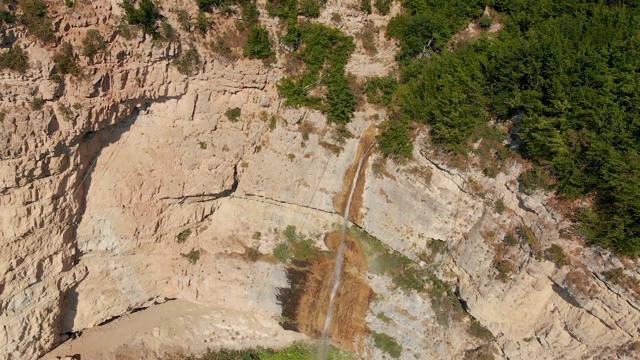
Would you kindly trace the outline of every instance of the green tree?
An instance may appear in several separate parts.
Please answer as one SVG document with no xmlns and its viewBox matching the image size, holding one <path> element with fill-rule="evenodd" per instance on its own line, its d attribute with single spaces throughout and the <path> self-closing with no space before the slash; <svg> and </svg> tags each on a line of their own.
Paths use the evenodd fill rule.
<svg viewBox="0 0 640 360">
<path fill-rule="evenodd" d="M 247 40 L 247 44 L 244 52 L 245 56 L 255 59 L 265 59 L 270 57 L 275 54 L 271 48 L 271 41 L 267 30 L 255 24 L 251 29 Z"/>
<path fill-rule="evenodd" d="M 123 0 L 121 5 L 125 12 L 125 18 L 128 24 L 140 26 L 144 32 L 151 35 L 155 39 L 161 38 L 158 29 L 157 21 L 161 19 L 162 17 L 156 4 L 151 0 Z M 136 2 L 139 7 L 136 7 Z"/>
<path fill-rule="evenodd" d="M 6 53 L 0 54 L 0 69 L 6 68 L 15 71 L 19 73 L 24 73 L 30 68 L 28 53 L 24 51 L 21 47 L 13 45 Z"/>
</svg>

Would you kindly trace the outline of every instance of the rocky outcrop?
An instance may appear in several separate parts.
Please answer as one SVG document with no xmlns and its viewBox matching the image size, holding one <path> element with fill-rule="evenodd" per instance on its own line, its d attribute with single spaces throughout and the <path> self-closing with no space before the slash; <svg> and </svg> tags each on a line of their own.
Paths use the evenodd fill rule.
<svg viewBox="0 0 640 360">
<path fill-rule="evenodd" d="M 180 44 L 155 42 L 141 35 L 127 41 L 115 31 L 119 9 L 114 1 L 96 1 L 68 12 L 53 7 L 60 36 L 78 46 L 88 28 L 98 28 L 109 41 L 109 52 L 92 60 L 81 57 L 83 77 L 66 76 L 58 82 L 51 79 L 53 47 L 40 46 L 17 27 L 10 30 L 16 45 L 28 51 L 32 69 L 23 75 L 0 71 L 1 144 L 0 178 L 0 356 L 9 359 L 35 359 L 65 339 L 59 334 L 89 328 L 139 309 L 177 297 L 206 309 L 191 325 L 180 312 L 180 325 L 199 327 L 183 339 L 203 342 L 185 347 L 196 352 L 211 346 L 285 345 L 303 336 L 275 329 L 281 309 L 276 300 L 276 289 L 287 285 L 283 267 L 272 260 L 255 262 L 248 258 L 248 248 L 270 255 L 286 226 L 293 225 L 324 248 L 322 238 L 342 220 L 333 199 L 344 190 L 344 178 L 358 153 L 359 136 L 386 116 L 383 110 L 367 106 L 359 110 L 347 129 L 357 137 L 336 143 L 323 115 L 313 110 L 283 108 L 274 85 L 283 74 L 284 64 L 244 60 L 229 62 L 196 43 L 203 60 L 194 76 L 181 75 L 171 63 L 182 50 Z M 633 353 L 638 334 L 638 300 L 631 285 L 638 276 L 637 265 L 563 237 L 570 225 L 544 195 L 528 196 L 517 189 L 518 164 L 511 164 L 509 172 L 490 179 L 473 170 L 463 171 L 450 168 L 422 146 L 416 146 L 415 161 L 401 165 L 383 162 L 374 154 L 364 172 L 358 212 L 351 220 L 392 248 L 427 267 L 424 256 L 435 239 L 446 242 L 447 253 L 438 255 L 436 276 L 456 285 L 470 315 L 490 330 L 492 339 L 480 340 L 464 333 L 467 323 L 442 325 L 427 293 L 398 292 L 387 277 L 368 273 L 367 282 L 377 296 L 365 318 L 370 331 L 391 333 L 404 348 L 403 359 L 426 353 L 431 358 L 454 358 L 490 343 L 495 357 L 519 358 L 606 357 Z M 379 54 L 369 57 L 360 44 L 346 69 L 363 78 L 393 69 L 394 43 L 380 35 L 377 39 Z M 350 4 L 329 4 L 319 20 L 357 35 L 367 19 L 382 27 L 389 17 L 364 16 Z M 252 340 L 234 342 L 234 331 L 213 336 L 209 319 L 235 319 L 240 329 L 252 328 Z M 563 246 L 571 264 L 560 267 L 540 256 L 554 243 Z M 370 340 L 360 341 L 366 358 L 383 356 Z M 278 33 L 277 20 L 260 15 L 272 35 Z M 235 106 L 241 109 L 240 121 L 233 122 L 224 113 Z M 514 245 L 503 245 L 505 234 L 524 233 Z M 497 271 L 497 261 L 507 259 L 509 273 Z M 148 336 L 168 329 L 154 325 Z M 498 213 L 494 206 L 500 198 L 505 208 Z M 623 268 L 614 282 L 609 271 Z M 330 14 L 335 12 L 343 15 L 338 25 Z M 277 332 L 277 340 L 263 342 Z"/>
</svg>

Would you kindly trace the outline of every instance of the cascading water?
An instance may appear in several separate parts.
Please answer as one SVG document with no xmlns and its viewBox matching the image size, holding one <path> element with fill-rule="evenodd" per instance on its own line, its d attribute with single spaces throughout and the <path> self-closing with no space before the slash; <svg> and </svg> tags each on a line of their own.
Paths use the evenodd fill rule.
<svg viewBox="0 0 640 360">
<path fill-rule="evenodd" d="M 326 360 L 328 355 L 328 349 L 329 341 L 328 337 L 333 315 L 334 305 L 336 295 L 340 286 L 342 275 L 342 268 L 344 260 L 344 255 L 346 244 L 346 235 L 349 218 L 350 209 L 353 197 L 357 184 L 362 165 L 373 145 L 372 143 L 362 155 L 358 163 L 354 176 L 352 184 L 344 212 L 343 221 L 341 232 L 341 238 L 337 253 L 336 255 L 332 278 L 333 286 L 331 290 L 328 310 L 323 329 L 321 340 L 321 344 L 318 358 L 321 360 Z"/>
</svg>

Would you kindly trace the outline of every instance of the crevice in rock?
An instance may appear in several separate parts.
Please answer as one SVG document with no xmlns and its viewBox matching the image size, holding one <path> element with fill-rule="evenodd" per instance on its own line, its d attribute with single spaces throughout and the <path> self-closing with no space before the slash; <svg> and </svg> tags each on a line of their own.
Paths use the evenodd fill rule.
<svg viewBox="0 0 640 360">
<path fill-rule="evenodd" d="M 549 277 L 548 276 L 549 279 L 552 283 L 552 290 L 561 297 L 564 301 L 573 306 L 578 308 L 583 309 L 583 307 L 579 301 L 569 292 L 569 290 L 555 282 L 554 280 Z"/>
<path fill-rule="evenodd" d="M 306 205 L 302 205 L 272 198 L 261 195 L 250 193 L 245 193 L 244 196 L 235 195 L 231 197 L 241 199 L 255 201 L 277 205 L 282 206 L 286 205 L 301 208 L 325 213 L 335 215 L 340 215 L 336 212 L 318 208 Z"/>
<path fill-rule="evenodd" d="M 627 302 L 630 306 L 638 311 L 640 311 L 640 306 L 623 294 L 622 294 L 612 286 L 610 285 L 608 281 L 604 280 L 597 272 L 592 272 L 592 273 L 596 279 L 603 283 L 608 290 L 617 295 L 617 297 L 622 299 Z"/>
<path fill-rule="evenodd" d="M 213 201 L 223 198 L 230 197 L 235 193 L 238 187 L 239 183 L 239 179 L 237 173 L 237 167 L 234 167 L 234 174 L 233 176 L 234 180 L 231 187 L 216 193 L 197 194 L 191 195 L 186 195 L 179 197 L 164 197 L 159 199 L 160 201 L 165 200 L 179 200 L 176 204 L 180 205 L 186 203 L 201 203 Z"/>
<path fill-rule="evenodd" d="M 454 172 L 439 164 L 433 160 L 426 154 L 424 150 L 420 150 L 420 154 L 428 161 L 439 170 L 449 175 L 446 177 L 453 182 L 458 188 L 462 192 L 475 197 L 475 195 L 469 192 L 464 189 L 464 185 L 466 181 L 461 175 Z M 457 177 L 462 181 L 462 186 L 452 178 Z"/>
</svg>

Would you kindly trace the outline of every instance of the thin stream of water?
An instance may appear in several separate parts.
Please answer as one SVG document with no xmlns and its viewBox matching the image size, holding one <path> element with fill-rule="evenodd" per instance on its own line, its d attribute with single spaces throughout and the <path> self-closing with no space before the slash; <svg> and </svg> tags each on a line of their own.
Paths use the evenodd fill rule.
<svg viewBox="0 0 640 360">
<path fill-rule="evenodd" d="M 344 255 L 346 244 L 346 235 L 349 218 L 350 209 L 353 197 L 357 184 L 361 168 L 368 153 L 374 145 L 372 144 L 362 155 L 360 159 L 354 175 L 353 181 L 344 212 L 343 221 L 341 232 L 341 240 L 338 249 L 332 277 L 333 285 L 330 297 L 329 306 L 323 329 L 319 354 L 319 360 L 326 360 L 328 355 L 329 341 L 328 337 L 333 315 L 335 298 L 341 282 L 342 272 L 342 268 L 344 260 Z"/>
</svg>

